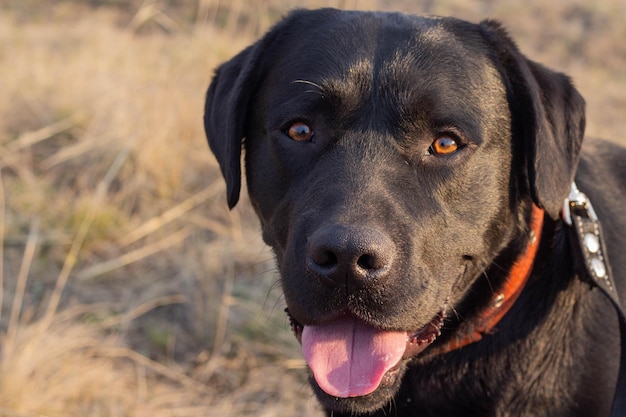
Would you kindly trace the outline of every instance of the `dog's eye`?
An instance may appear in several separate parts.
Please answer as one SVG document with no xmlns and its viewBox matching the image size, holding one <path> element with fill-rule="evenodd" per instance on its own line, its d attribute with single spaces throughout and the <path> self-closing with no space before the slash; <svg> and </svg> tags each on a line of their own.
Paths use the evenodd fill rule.
<svg viewBox="0 0 626 417">
<path fill-rule="evenodd" d="M 313 136 L 313 131 L 311 127 L 307 123 L 299 121 L 292 124 L 287 131 L 287 135 L 294 141 L 310 141 Z"/>
<path fill-rule="evenodd" d="M 444 135 L 437 138 L 431 145 L 429 149 L 429 153 L 433 155 L 449 155 L 457 151 L 460 147 L 458 142 L 452 137 Z"/>
</svg>

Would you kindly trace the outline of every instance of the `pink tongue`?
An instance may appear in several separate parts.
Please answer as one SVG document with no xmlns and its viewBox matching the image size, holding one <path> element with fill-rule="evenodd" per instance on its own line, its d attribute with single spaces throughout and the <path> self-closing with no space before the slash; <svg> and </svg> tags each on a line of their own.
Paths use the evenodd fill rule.
<svg viewBox="0 0 626 417">
<path fill-rule="evenodd" d="M 318 326 L 305 326 L 302 335 L 302 347 L 305 358 L 314 375 L 317 384 L 329 395 L 346 398 L 366 395 L 376 390 L 380 384 L 386 372 L 399 363 L 405 351 L 407 339 L 407 332 L 392 332 L 379 330 L 357 319 L 346 317 Z"/>
</svg>

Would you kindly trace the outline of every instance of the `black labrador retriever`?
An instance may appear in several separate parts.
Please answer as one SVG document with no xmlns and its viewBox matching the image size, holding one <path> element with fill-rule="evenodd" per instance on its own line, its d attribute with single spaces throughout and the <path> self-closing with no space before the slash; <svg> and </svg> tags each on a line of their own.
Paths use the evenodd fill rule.
<svg viewBox="0 0 626 417">
<path fill-rule="evenodd" d="M 599 291 L 576 277 L 575 260 L 561 212 L 573 180 L 590 198 L 605 229 L 608 254 L 621 297 L 626 297 L 626 236 L 626 151 L 605 141 L 588 140 L 583 147 L 584 101 L 568 78 L 524 57 L 498 22 L 469 23 L 455 19 L 324 9 L 294 11 L 254 44 L 218 68 L 208 91 L 204 118 L 208 139 L 226 180 L 229 207 L 238 203 L 241 182 L 240 151 L 245 147 L 245 171 L 251 201 L 261 221 L 264 239 L 274 250 L 291 323 L 311 371 L 311 384 L 329 415 L 436 416 L 607 416 L 610 411 L 619 367 L 620 345 L 616 311 Z"/>
</svg>

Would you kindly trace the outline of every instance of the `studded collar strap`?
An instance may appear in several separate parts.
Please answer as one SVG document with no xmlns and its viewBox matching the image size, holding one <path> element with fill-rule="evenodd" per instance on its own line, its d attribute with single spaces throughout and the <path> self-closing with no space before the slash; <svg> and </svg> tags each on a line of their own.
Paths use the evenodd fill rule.
<svg viewBox="0 0 626 417">
<path fill-rule="evenodd" d="M 577 188 L 576 184 L 572 182 L 570 194 L 564 202 L 563 213 L 563 218 L 573 234 L 570 240 L 577 264 L 579 273 L 582 272 L 584 277 L 591 279 L 592 283 L 601 288 L 611 298 L 617 297 L 617 294 L 606 252 L 600 222 L 590 200 Z"/>
<path fill-rule="evenodd" d="M 578 276 L 600 290 L 610 301 L 616 310 L 619 319 L 621 342 L 621 356 L 619 373 L 610 417 L 626 416 L 626 313 L 620 302 L 607 255 L 603 234 L 599 219 L 588 197 L 577 188 L 576 184 L 572 183 L 570 193 L 564 203 L 563 214 L 564 221 L 569 225 L 571 244 Z"/>
<path fill-rule="evenodd" d="M 530 275 L 540 241 L 544 215 L 544 211 L 534 204 L 531 216 L 531 230 L 528 244 L 524 252 L 516 261 L 510 271 L 501 289 L 495 293 L 488 307 L 480 313 L 476 320 L 462 322 L 455 336 L 442 346 L 436 348 L 437 353 L 446 353 L 476 342 L 482 339 L 483 335 L 491 333 L 499 322 L 514 304 L 522 291 Z"/>
</svg>

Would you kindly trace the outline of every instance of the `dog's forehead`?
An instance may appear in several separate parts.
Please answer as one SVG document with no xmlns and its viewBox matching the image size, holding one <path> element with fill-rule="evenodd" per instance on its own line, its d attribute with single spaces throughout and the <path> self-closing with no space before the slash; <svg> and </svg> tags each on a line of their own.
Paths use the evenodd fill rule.
<svg viewBox="0 0 626 417">
<path fill-rule="evenodd" d="M 389 107 L 402 112 L 432 100 L 442 104 L 454 100 L 459 106 L 487 109 L 501 103 L 503 87 L 499 74 L 491 62 L 488 49 L 478 30 L 476 25 L 455 19 L 383 13 L 344 12 L 322 23 L 311 24 L 300 37 L 288 36 L 274 63 L 274 69 L 268 76 L 270 106 L 292 106 L 304 96 L 314 97 L 316 94 L 339 103 L 344 110 L 368 104 L 374 106 L 393 101 Z"/>
<path fill-rule="evenodd" d="M 397 78 L 402 70 L 409 70 L 416 67 L 427 68 L 433 65 L 446 66 L 452 69 L 471 62 L 477 62 L 484 53 L 484 44 L 474 24 L 449 18 L 417 16 L 392 13 L 362 12 L 343 12 L 323 22 L 310 22 L 304 30 L 296 35 L 289 31 L 277 59 L 283 76 L 310 73 L 313 78 L 338 76 L 343 80 L 352 75 L 358 78 L 364 74 L 379 75 L 387 73 Z"/>
</svg>

